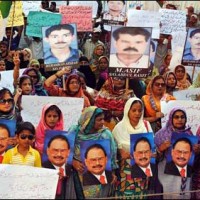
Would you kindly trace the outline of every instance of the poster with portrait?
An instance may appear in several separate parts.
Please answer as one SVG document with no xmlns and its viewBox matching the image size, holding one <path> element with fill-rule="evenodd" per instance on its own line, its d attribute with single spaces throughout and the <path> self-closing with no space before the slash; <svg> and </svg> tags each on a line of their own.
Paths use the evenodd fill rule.
<svg viewBox="0 0 200 200">
<path fill-rule="evenodd" d="M 133 178 L 144 178 L 147 176 L 146 173 L 146 169 L 150 170 L 150 176 L 153 176 L 155 169 L 156 169 L 155 164 L 155 159 L 153 156 L 153 155 L 156 151 L 155 145 L 154 142 L 153 133 L 142 133 L 138 134 L 131 134 L 130 137 L 130 141 L 131 147 L 130 145 L 131 164 L 132 168 L 131 170 L 131 174 Z"/>
<path fill-rule="evenodd" d="M 81 155 L 81 159 L 83 164 L 84 163 L 86 167 L 84 172 L 83 175 L 83 184 L 84 186 L 95 185 L 111 183 L 113 178 L 112 176 L 111 163 L 111 153 L 110 140 L 106 139 L 101 139 L 103 140 L 91 140 L 85 141 L 80 143 Z M 100 179 L 102 178 L 103 180 Z"/>
<path fill-rule="evenodd" d="M 192 66 L 198 66 L 200 63 L 200 28 L 189 28 L 187 32 L 187 37 L 185 41 L 185 44 L 182 59 L 182 63 L 183 65 Z"/>
<path fill-rule="evenodd" d="M 143 78 L 147 77 L 149 71 L 150 49 L 151 34 L 152 28 L 134 27 L 127 27 L 111 26 L 111 41 L 109 69 L 109 76 L 114 77 L 112 76 L 117 76 L 129 78 Z"/>
<path fill-rule="evenodd" d="M 59 24 L 55 25 L 46 27 L 42 27 L 43 43 L 43 54 L 45 67 L 45 71 L 56 71 L 61 69 L 66 66 L 70 66 L 77 67 L 77 66 L 79 59 L 78 43 L 77 38 L 77 29 L 76 24 Z"/>
<path fill-rule="evenodd" d="M 198 143 L 198 139 L 197 136 L 190 135 L 186 133 L 177 133 L 173 132 L 172 135 L 171 140 L 171 144 L 170 149 L 167 153 L 167 162 L 165 166 L 165 170 L 164 173 L 166 174 L 178 176 L 187 177 L 191 177 L 192 170 L 192 166 L 194 161 L 194 153 L 193 149 L 194 145 Z"/>
<path fill-rule="evenodd" d="M 13 147 L 12 145 L 13 141 L 7 138 L 11 137 L 11 138 L 15 137 L 16 125 L 16 120 L 12 120 L 0 119 L 0 140 L 1 144 L 0 151 L 6 151 L 4 150 L 9 149 Z"/>
<path fill-rule="evenodd" d="M 48 149 L 49 146 L 49 154 L 57 159 L 59 159 L 59 162 L 63 162 L 63 159 L 66 159 L 66 163 L 69 165 L 72 165 L 73 155 L 74 151 L 75 133 L 73 132 L 67 133 L 69 132 L 64 131 L 50 130 L 46 130 L 45 132 L 45 136 L 43 152 L 42 159 L 42 163 L 48 162 L 49 158 L 47 153 Z M 61 143 L 59 145 L 59 142 L 63 142 Z M 66 148 L 69 147 L 71 148 Z M 57 157 L 59 158 L 56 158 Z"/>
<path fill-rule="evenodd" d="M 124 25 L 126 20 L 126 1 L 124 0 L 120 0 L 122 1 L 105 1 L 103 13 L 103 23 L 106 25 Z"/>
</svg>

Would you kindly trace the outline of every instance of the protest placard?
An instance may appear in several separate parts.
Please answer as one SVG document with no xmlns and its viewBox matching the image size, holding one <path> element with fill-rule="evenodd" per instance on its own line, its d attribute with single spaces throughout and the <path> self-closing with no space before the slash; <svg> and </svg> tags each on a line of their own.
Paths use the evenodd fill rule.
<svg viewBox="0 0 200 200">
<path fill-rule="evenodd" d="M 163 9 L 161 9 L 159 10 L 159 11 L 161 14 L 161 26 L 160 33 L 165 34 L 171 34 L 173 32 L 181 31 L 185 32 L 186 30 L 186 12 L 182 10 Z"/>
<path fill-rule="evenodd" d="M 0 182 L 0 199 L 54 199 L 55 197 L 58 179 L 58 174 L 57 170 L 51 169 L 41 168 L 29 166 L 17 165 L 13 165 L 1 164 L 0 167 L 0 175 L 1 173 Z"/>
<path fill-rule="evenodd" d="M 0 72 L 1 76 L 0 85 L 2 87 L 8 88 L 12 93 L 14 92 L 13 79 L 13 70 L 9 70 L 7 71 L 2 71 Z M 20 73 L 19 75 L 20 77 L 25 69 L 20 69 Z"/>
<path fill-rule="evenodd" d="M 92 7 L 92 18 L 96 18 L 97 14 L 98 7 L 98 3 L 95 1 L 72 1 L 70 0 L 69 2 L 69 6 L 88 6 Z"/>
<path fill-rule="evenodd" d="M 153 27 L 152 32 L 152 38 L 157 39 L 159 38 L 160 32 L 160 27 L 161 14 L 158 12 L 151 11 L 145 10 L 134 10 L 130 9 L 129 11 L 128 9 L 128 19 L 127 26 L 140 27 Z"/>
<path fill-rule="evenodd" d="M 42 114 L 42 109 L 46 104 L 50 103 L 58 106 L 62 112 L 63 113 L 64 123 L 64 130 L 68 130 L 68 128 L 72 125 L 76 125 L 81 114 L 83 107 L 83 103 L 84 99 L 82 98 L 63 97 L 43 96 L 22 96 L 22 106 L 23 110 L 21 111 L 22 117 L 23 118 L 37 126 Z"/>
<path fill-rule="evenodd" d="M 26 17 L 27 15 L 28 17 L 29 11 L 39 11 L 40 9 L 41 1 L 23 1 L 23 11 Z"/>
<path fill-rule="evenodd" d="M 83 32 L 92 31 L 92 7 L 90 6 L 61 6 L 59 9 L 59 11 L 62 15 L 62 24 L 66 24 L 75 23 L 77 26 L 77 31 L 79 32 Z"/>
<path fill-rule="evenodd" d="M 62 16 L 60 15 L 62 14 L 56 14 L 48 12 L 30 11 L 28 15 L 27 20 L 28 24 L 26 28 L 26 35 L 31 36 L 39 37 L 42 38 L 42 27 L 56 25 L 56 24 L 60 24 Z"/>
<path fill-rule="evenodd" d="M 6 26 L 9 27 L 15 26 L 19 26 L 24 25 L 24 19 L 22 13 L 23 12 L 22 5 L 22 1 L 14 1 L 12 4 L 9 14 L 7 24 Z"/>
<path fill-rule="evenodd" d="M 175 91 L 173 92 L 173 96 L 178 100 L 194 100 L 192 101 L 197 100 L 199 101 L 200 99 L 200 88 L 192 88 L 194 89 L 189 89 L 185 90 Z"/>
</svg>

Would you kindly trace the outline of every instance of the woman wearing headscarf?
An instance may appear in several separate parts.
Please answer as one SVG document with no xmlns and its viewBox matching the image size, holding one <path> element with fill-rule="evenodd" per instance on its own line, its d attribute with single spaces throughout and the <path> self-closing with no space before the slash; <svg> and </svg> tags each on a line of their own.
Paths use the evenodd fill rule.
<svg viewBox="0 0 200 200">
<path fill-rule="evenodd" d="M 176 74 L 177 84 L 176 88 L 179 90 L 183 90 L 188 88 L 192 85 L 191 84 L 187 79 L 187 75 L 186 70 L 184 65 L 177 65 L 174 70 L 175 76 Z"/>
<path fill-rule="evenodd" d="M 110 189 L 114 186 L 112 184 L 106 184 L 105 188 L 100 185 L 96 185 L 88 187 L 82 189 L 82 184 L 77 184 L 81 182 L 84 169 L 84 165 L 81 161 L 81 154 L 80 143 L 85 141 L 94 140 L 106 139 L 110 140 L 111 156 L 111 166 L 113 173 L 113 182 L 114 184 L 114 182 L 116 178 L 114 174 L 116 169 L 118 168 L 116 156 L 117 156 L 117 147 L 116 143 L 112 134 L 108 128 L 104 127 L 103 123 L 104 119 L 104 115 L 103 110 L 95 106 L 91 106 L 86 108 L 85 108 L 80 117 L 78 121 L 78 125 L 72 126 L 69 130 L 69 132 L 75 132 L 76 136 L 74 149 L 74 153 L 73 166 L 79 176 L 76 176 L 76 190 L 77 190 L 79 194 L 78 193 L 79 198 L 85 196 L 85 198 L 89 198 L 89 197 L 93 198 L 98 197 L 108 197 Z M 96 194 L 93 197 L 92 194 Z"/>
<path fill-rule="evenodd" d="M 170 150 L 172 133 L 175 133 L 180 134 L 185 133 L 189 135 L 192 135 L 191 127 L 187 124 L 187 117 L 186 112 L 183 108 L 179 107 L 176 107 L 171 110 L 169 114 L 169 117 L 167 121 L 165 126 L 157 132 L 156 132 L 154 140 L 157 148 L 157 150 L 160 155 L 158 166 L 159 179 L 161 182 L 163 186 L 164 193 L 168 193 L 173 192 L 180 191 L 180 184 L 181 177 L 177 176 L 168 175 L 164 174 L 164 171 L 166 163 L 166 158 L 167 152 L 168 154 Z M 190 177 L 186 177 L 188 178 L 187 185 L 187 189 L 185 190 L 190 190 Z M 174 197 L 168 196 L 170 194 L 168 194 L 164 197 L 168 199 Z M 196 152 L 198 148 L 198 145 L 196 145 L 193 147 Z"/>
<path fill-rule="evenodd" d="M 81 56 L 79 59 L 79 66 L 78 71 L 84 74 L 85 76 L 86 85 L 89 87 L 94 89 L 96 85 L 96 80 L 95 75 L 92 71 L 90 67 L 88 58 L 85 56 Z"/>
<path fill-rule="evenodd" d="M 177 81 L 175 74 L 172 72 L 167 72 L 164 76 L 166 87 L 166 92 L 171 95 L 173 95 L 173 93 L 176 89 Z"/>
<path fill-rule="evenodd" d="M 108 73 L 109 61 L 107 57 L 106 56 L 102 56 L 98 59 L 98 63 L 99 75 L 97 78 L 97 81 L 96 90 L 100 91 L 98 90 L 100 90 L 102 86 L 108 78 Z"/>
<path fill-rule="evenodd" d="M 90 102 L 88 98 L 85 96 L 82 88 L 81 85 L 80 77 L 76 74 L 70 74 L 67 78 L 65 82 L 64 88 L 59 87 L 59 86 L 54 84 L 54 83 L 58 77 L 59 78 L 63 76 L 62 75 L 71 73 L 70 72 L 70 70 L 66 68 L 57 72 L 53 75 L 49 77 L 49 78 L 45 80 L 44 87 L 48 92 L 50 96 L 60 96 L 71 97 L 80 98 L 84 98 L 84 107 L 86 107 L 90 106 Z"/>
<path fill-rule="evenodd" d="M 56 130 L 63 131 L 64 125 L 63 115 L 59 107 L 53 104 L 46 104 L 42 109 L 41 117 L 38 124 L 36 128 L 36 132 L 35 145 L 36 149 L 40 152 L 41 155 L 43 152 L 44 142 L 45 138 L 46 130 Z"/>
<path fill-rule="evenodd" d="M 125 89 L 125 85 L 126 81 L 125 78 L 117 77 L 109 77 L 106 81 L 97 95 L 95 105 L 98 107 L 103 109 L 105 114 L 105 123 L 104 125 L 108 127 L 111 130 L 113 130 L 114 126 L 121 120 L 123 116 L 123 112 L 126 101 L 132 96 L 134 95 L 132 90 L 127 90 Z"/>
<path fill-rule="evenodd" d="M 90 66 L 94 74 L 95 74 L 96 80 L 98 80 L 99 75 L 100 71 L 99 73 L 98 63 L 99 59 L 101 56 L 105 56 L 105 46 L 102 44 L 97 44 L 94 49 L 92 57 L 90 61 Z"/>
<path fill-rule="evenodd" d="M 126 196 L 141 195 L 146 194 L 151 191 L 153 193 L 157 192 L 155 186 L 159 187 L 159 182 L 155 178 L 157 177 L 152 177 L 150 185 L 150 179 L 147 180 L 142 178 L 130 178 L 131 170 L 130 139 L 130 135 L 133 134 L 145 133 L 152 132 L 152 130 L 149 122 L 143 119 L 144 110 L 144 106 L 141 100 L 136 97 L 131 97 L 126 103 L 124 109 L 124 114 L 123 118 L 115 127 L 112 132 L 116 140 L 118 145 L 119 155 L 119 161 L 120 159 L 119 166 L 120 166 L 119 170 L 118 185 L 117 183 L 116 196 Z M 155 185 L 152 185 L 154 181 Z M 142 186 L 146 185 L 146 188 Z M 146 180 L 148 183 L 146 184 Z"/>
<path fill-rule="evenodd" d="M 171 100 L 175 100 L 175 97 L 172 96 L 167 93 L 166 92 L 166 85 L 163 76 L 159 75 L 158 75 L 154 77 L 149 83 L 146 90 L 146 95 L 143 96 L 142 99 L 145 109 L 144 116 L 146 120 L 150 122 L 154 133 L 160 129 L 161 127 L 161 118 L 164 116 L 162 112 L 161 111 L 161 103 L 160 103 L 162 100 L 167 101 Z"/>
</svg>

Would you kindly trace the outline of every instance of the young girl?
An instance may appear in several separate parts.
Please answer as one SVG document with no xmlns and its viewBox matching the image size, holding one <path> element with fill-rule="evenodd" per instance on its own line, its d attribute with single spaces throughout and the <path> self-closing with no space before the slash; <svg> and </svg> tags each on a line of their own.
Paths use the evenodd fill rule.
<svg viewBox="0 0 200 200">
<path fill-rule="evenodd" d="M 39 152 L 33 148 L 32 147 L 35 137 L 35 129 L 31 122 L 22 122 L 18 127 L 16 133 L 17 141 L 17 145 L 6 152 L 3 159 L 3 164 L 4 164 L 25 165 L 37 167 L 41 167 L 41 158 Z"/>
<path fill-rule="evenodd" d="M 62 131 L 64 126 L 63 117 L 63 115 L 61 111 L 58 107 L 58 106 L 52 104 L 48 104 L 44 106 L 42 110 L 42 115 L 38 125 L 36 129 L 36 134 L 35 147 L 40 153 L 41 155 L 43 152 L 44 143 L 45 135 L 45 131 L 48 130 L 57 130 Z"/>
</svg>

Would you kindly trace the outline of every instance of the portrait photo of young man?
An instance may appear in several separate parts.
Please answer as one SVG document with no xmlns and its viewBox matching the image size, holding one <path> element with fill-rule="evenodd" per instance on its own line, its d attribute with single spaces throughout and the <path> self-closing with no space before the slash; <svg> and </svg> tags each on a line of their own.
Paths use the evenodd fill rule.
<svg viewBox="0 0 200 200">
<path fill-rule="evenodd" d="M 57 24 L 59 25 L 55 25 L 48 27 L 44 27 L 42 28 L 43 36 L 43 45 L 44 63 L 47 64 L 53 64 L 60 63 L 73 64 L 74 62 L 78 63 L 79 56 L 78 49 L 76 33 L 77 32 L 76 25 L 74 24 Z"/>
<path fill-rule="evenodd" d="M 187 65 L 193 65 L 200 64 L 200 28 L 189 28 L 187 34 L 187 36 L 184 49 L 182 60 L 182 64 Z"/>
</svg>

